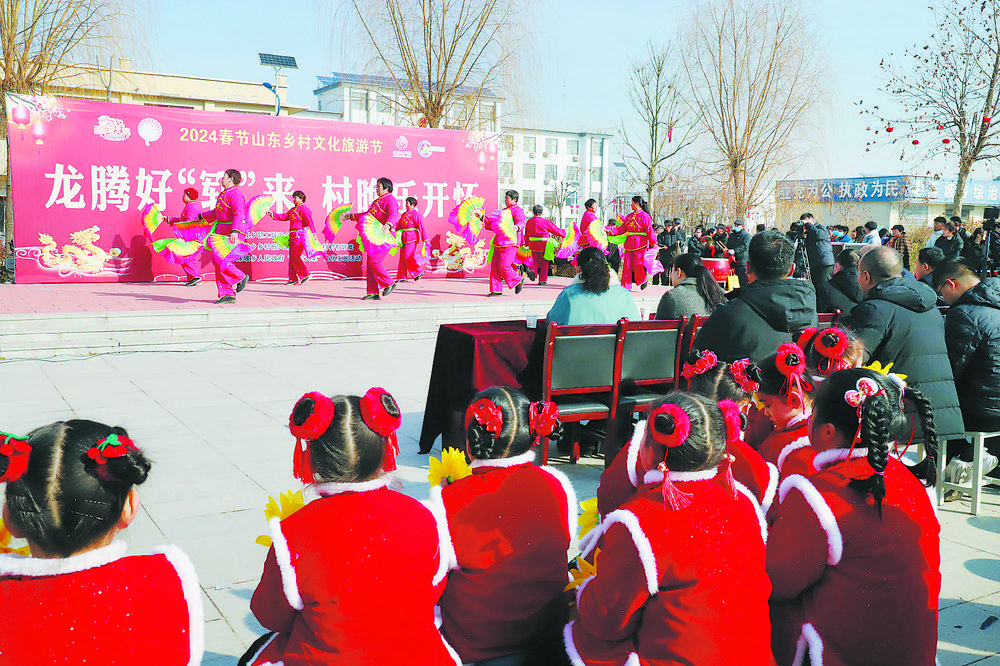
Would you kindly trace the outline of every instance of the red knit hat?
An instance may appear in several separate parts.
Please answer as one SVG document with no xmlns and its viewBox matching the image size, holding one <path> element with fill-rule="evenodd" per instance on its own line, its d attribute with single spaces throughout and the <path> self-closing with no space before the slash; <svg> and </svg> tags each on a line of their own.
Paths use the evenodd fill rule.
<svg viewBox="0 0 1000 666">
<path fill-rule="evenodd" d="M 194 188 L 187 188 L 182 192 L 193 201 L 197 201 L 200 197 L 200 193 Z"/>
</svg>

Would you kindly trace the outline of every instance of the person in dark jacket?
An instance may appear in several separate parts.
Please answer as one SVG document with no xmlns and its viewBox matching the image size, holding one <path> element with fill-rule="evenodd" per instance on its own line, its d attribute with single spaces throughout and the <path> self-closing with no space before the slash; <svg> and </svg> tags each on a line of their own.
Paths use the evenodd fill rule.
<svg viewBox="0 0 1000 666">
<path fill-rule="evenodd" d="M 817 222 L 812 214 L 807 212 L 799 217 L 803 225 L 805 236 L 805 248 L 810 270 L 810 277 L 817 291 L 830 280 L 833 274 L 835 262 L 830 234 L 825 226 Z"/>
<path fill-rule="evenodd" d="M 749 248 L 751 237 L 745 230 L 745 221 L 742 219 L 736 219 L 733 224 L 733 229 L 727 241 L 727 246 L 731 252 L 733 259 L 735 263 L 734 270 L 739 280 L 740 288 L 746 287 L 747 283 L 746 269 L 745 264 L 748 257 Z"/>
<path fill-rule="evenodd" d="M 883 365 L 894 363 L 893 370 L 908 375 L 907 383 L 921 391 L 932 405 L 938 438 L 944 440 L 963 437 L 965 430 L 944 336 L 944 321 L 936 306 L 936 293 L 924 283 L 903 276 L 902 262 L 898 252 L 888 247 L 876 247 L 863 255 L 859 263 L 858 283 L 866 298 L 852 310 L 845 323 L 866 346 L 866 362 L 878 361 Z"/>
<path fill-rule="evenodd" d="M 817 289 L 817 312 L 833 312 L 839 309 L 843 314 L 847 314 L 859 303 L 864 299 L 864 294 L 858 284 L 858 268 L 859 254 L 854 249 L 843 249 L 837 257 L 837 271 L 831 279 Z"/>
<path fill-rule="evenodd" d="M 805 244 L 805 232 L 804 227 L 801 221 L 795 221 L 790 226 L 790 228 L 786 235 L 794 245 L 794 253 L 793 257 L 794 265 L 792 277 L 808 279 L 810 270 L 810 266 Z"/>
<path fill-rule="evenodd" d="M 917 262 L 912 275 L 917 279 L 933 289 L 933 280 L 932 275 L 938 265 L 940 265 L 945 259 L 944 253 L 940 248 L 934 247 L 926 247 L 920 249 L 917 256 Z M 938 294 L 936 304 L 938 307 L 946 305 L 943 299 Z"/>
<path fill-rule="evenodd" d="M 945 338 L 965 425 L 969 431 L 1000 431 L 1000 278 L 990 278 L 980 281 L 973 267 L 963 260 L 955 258 L 943 261 L 933 273 L 934 286 L 949 305 L 945 323 Z M 967 478 L 973 452 L 972 444 L 963 439 L 956 442 L 957 447 L 949 441 L 949 454 L 955 457 L 945 471 L 949 481 L 962 482 Z M 984 471 L 988 472 L 996 466 L 996 456 L 1000 456 L 1000 438 L 990 438 L 985 446 L 993 458 L 984 462 Z M 966 464 L 962 465 L 954 462 L 956 457 Z"/>
<path fill-rule="evenodd" d="M 912 246 L 905 229 L 901 224 L 897 224 L 892 227 L 890 240 L 885 244 L 897 250 L 901 256 L 903 262 L 903 266 L 907 271 L 912 270 L 911 257 L 912 259 Z"/>
<path fill-rule="evenodd" d="M 973 233 L 965 243 L 962 252 L 962 256 L 968 265 L 976 271 L 985 270 L 983 264 L 985 249 L 985 230 L 980 227 L 975 229 Z"/>
<path fill-rule="evenodd" d="M 701 224 L 695 227 L 695 228 L 690 238 L 687 239 L 687 252 L 701 256 L 702 256 L 702 238 L 704 234 L 704 228 Z"/>
<path fill-rule="evenodd" d="M 935 246 L 943 251 L 946 258 L 961 256 L 964 246 L 964 242 L 956 226 L 953 222 L 949 221 L 944 224 L 941 237 L 936 240 Z"/>
<path fill-rule="evenodd" d="M 772 228 L 754 235 L 749 246 L 747 265 L 748 286 L 738 291 L 734 298 L 714 311 L 696 336 L 695 347 L 701 350 L 711 350 L 722 360 L 730 362 L 743 358 L 758 362 L 774 352 L 781 343 L 794 341 L 798 333 L 804 328 L 817 325 L 814 288 L 810 282 L 789 278 L 794 268 L 794 246 L 785 235 Z"/>
</svg>

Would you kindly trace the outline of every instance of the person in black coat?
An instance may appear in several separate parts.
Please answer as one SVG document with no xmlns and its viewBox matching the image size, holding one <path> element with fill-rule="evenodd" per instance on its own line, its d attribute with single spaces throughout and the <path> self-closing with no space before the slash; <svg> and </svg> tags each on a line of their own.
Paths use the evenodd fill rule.
<svg viewBox="0 0 1000 666">
<path fill-rule="evenodd" d="M 936 295 L 932 287 L 904 276 L 900 254 L 890 247 L 876 247 L 863 255 L 859 263 L 859 284 L 866 298 L 852 310 L 844 322 L 866 346 L 866 362 L 879 361 L 882 365 L 893 363 L 893 370 L 908 375 L 907 383 L 921 391 L 928 400 L 933 409 L 938 438 L 943 440 L 963 437 L 965 429 L 945 340 L 943 319 L 936 306 Z"/>
<path fill-rule="evenodd" d="M 943 261 L 933 273 L 934 284 L 950 307 L 945 320 L 945 338 L 966 428 L 972 431 L 1000 431 L 1000 278 L 990 278 L 980 281 L 973 267 L 963 260 L 956 258 Z M 949 442 L 949 452 L 967 462 L 972 462 L 972 443 L 966 443 L 953 451 Z M 990 438 L 985 445 L 992 455 L 1000 456 L 1000 438 Z"/>
<path fill-rule="evenodd" d="M 852 249 L 845 249 L 836 257 L 837 265 L 839 269 L 829 280 L 817 289 L 817 312 L 825 313 L 834 311 L 839 309 L 843 314 L 847 314 L 859 303 L 864 299 L 864 294 L 858 284 L 858 266 L 859 256 L 858 252 Z"/>
<path fill-rule="evenodd" d="M 830 280 L 833 274 L 835 262 L 830 234 L 826 227 L 816 221 L 812 214 L 807 212 L 800 216 L 800 220 L 803 224 L 805 235 L 805 248 L 810 270 L 810 277 L 817 291 Z"/>
<path fill-rule="evenodd" d="M 742 219 L 736 219 L 733 224 L 733 229 L 728 238 L 727 242 L 727 246 L 731 252 L 734 262 L 734 270 L 739 280 L 740 288 L 747 287 L 747 280 L 745 263 L 746 263 L 748 256 L 751 237 L 745 230 L 745 221 Z"/>
<path fill-rule="evenodd" d="M 956 226 L 953 222 L 950 221 L 945 223 L 941 236 L 935 242 L 935 246 L 943 251 L 946 258 L 961 256 L 964 246 L 964 242 Z"/>
<path fill-rule="evenodd" d="M 772 229 L 757 233 L 750 242 L 747 262 L 748 286 L 734 293 L 732 300 L 714 310 L 696 336 L 695 347 L 700 350 L 711 350 L 722 360 L 729 362 L 744 358 L 759 362 L 774 352 L 781 343 L 794 341 L 800 331 L 809 326 L 816 326 L 815 289 L 809 281 L 788 278 L 794 267 L 794 246 L 784 234 Z"/>
<path fill-rule="evenodd" d="M 986 269 L 983 265 L 985 249 L 985 233 L 982 227 L 975 229 L 973 233 L 965 243 L 962 252 L 962 256 L 968 265 L 976 271 L 980 271 Z"/>
<path fill-rule="evenodd" d="M 792 277 L 797 278 L 808 278 L 810 267 L 808 258 L 805 247 L 805 233 L 803 225 L 801 221 L 795 221 L 790 226 L 790 228 L 786 235 L 794 245 L 794 266 Z"/>
</svg>

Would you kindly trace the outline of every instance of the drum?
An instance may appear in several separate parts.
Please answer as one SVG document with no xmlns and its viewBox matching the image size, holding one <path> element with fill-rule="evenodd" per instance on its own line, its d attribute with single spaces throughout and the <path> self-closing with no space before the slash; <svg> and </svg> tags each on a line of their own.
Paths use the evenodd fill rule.
<svg viewBox="0 0 1000 666">
<path fill-rule="evenodd" d="M 702 258 L 702 263 L 713 275 L 716 280 L 721 283 L 726 284 L 729 276 L 733 274 L 729 258 Z"/>
</svg>

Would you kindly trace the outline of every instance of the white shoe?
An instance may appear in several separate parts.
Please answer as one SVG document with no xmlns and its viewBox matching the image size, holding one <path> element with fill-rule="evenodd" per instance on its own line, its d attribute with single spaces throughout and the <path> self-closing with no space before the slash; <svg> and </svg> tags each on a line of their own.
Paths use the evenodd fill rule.
<svg viewBox="0 0 1000 666">
<path fill-rule="evenodd" d="M 963 461 L 956 457 L 949 461 L 945 469 L 944 480 L 947 482 L 960 485 L 965 483 L 969 480 L 971 469 L 971 463 Z"/>
<path fill-rule="evenodd" d="M 997 456 L 984 452 L 982 458 L 983 475 L 985 476 L 995 469 L 1000 461 Z"/>
</svg>

